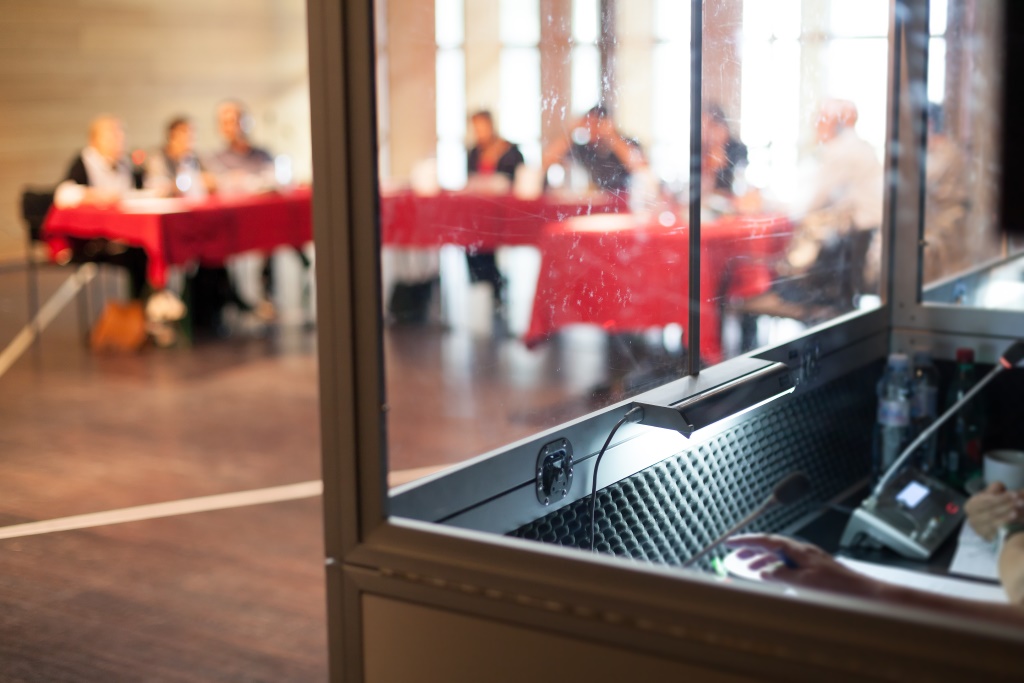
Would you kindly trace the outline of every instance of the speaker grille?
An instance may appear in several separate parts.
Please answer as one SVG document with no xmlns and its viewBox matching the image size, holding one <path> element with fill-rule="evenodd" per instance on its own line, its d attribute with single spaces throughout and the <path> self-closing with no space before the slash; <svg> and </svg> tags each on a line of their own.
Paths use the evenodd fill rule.
<svg viewBox="0 0 1024 683">
<path fill-rule="evenodd" d="M 692 449 L 682 452 L 598 492 L 596 543 L 599 551 L 657 563 L 680 564 L 751 511 L 767 497 L 776 483 L 793 471 L 803 470 L 813 483 L 810 493 L 800 502 L 777 509 L 751 524 L 747 531 L 778 531 L 868 475 L 875 404 L 873 385 L 878 374 L 867 369 L 777 405 Z M 589 496 L 511 532 L 510 536 L 573 547 L 589 547 Z M 703 564 L 706 569 L 716 553 L 712 553 Z"/>
</svg>

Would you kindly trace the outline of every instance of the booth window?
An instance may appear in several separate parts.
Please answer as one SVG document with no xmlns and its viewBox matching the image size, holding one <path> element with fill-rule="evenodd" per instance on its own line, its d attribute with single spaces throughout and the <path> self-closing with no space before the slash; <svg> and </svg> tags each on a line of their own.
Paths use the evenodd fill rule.
<svg viewBox="0 0 1024 683">
<path fill-rule="evenodd" d="M 607 0 L 380 0 L 377 75 L 381 180 L 380 214 L 389 466 L 399 482 L 494 451 L 569 421 L 579 420 L 692 373 L 786 343 L 830 321 L 878 307 L 891 10 L 887 0 L 833 0 L 829 2 L 708 0 L 703 5 L 701 62 L 692 62 L 691 4 L 667 0 L 619 1 Z M 470 115 L 488 110 L 494 134 L 483 140 Z M 699 174 L 691 165 L 691 150 L 699 136 L 703 153 Z M 699 294 L 691 277 L 691 263 L 700 263 Z M 694 105 L 700 107 L 701 128 L 690 125 Z M 701 101 L 693 102 L 691 87 L 700 79 Z"/>
</svg>

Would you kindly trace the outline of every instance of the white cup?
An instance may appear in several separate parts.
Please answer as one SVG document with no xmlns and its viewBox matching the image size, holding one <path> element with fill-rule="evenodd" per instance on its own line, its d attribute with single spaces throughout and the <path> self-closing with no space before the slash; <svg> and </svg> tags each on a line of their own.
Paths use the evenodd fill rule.
<svg viewBox="0 0 1024 683">
<path fill-rule="evenodd" d="M 1003 483 L 1008 490 L 1019 490 L 1024 489 L 1024 450 L 995 450 L 984 453 L 983 472 L 986 485 L 997 481 Z"/>
</svg>

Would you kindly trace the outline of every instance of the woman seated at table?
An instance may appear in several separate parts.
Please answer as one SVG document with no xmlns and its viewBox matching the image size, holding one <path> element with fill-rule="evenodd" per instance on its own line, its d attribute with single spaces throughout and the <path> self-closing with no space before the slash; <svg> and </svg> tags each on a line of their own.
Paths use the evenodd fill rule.
<svg viewBox="0 0 1024 683">
<path fill-rule="evenodd" d="M 203 197 L 215 189 L 215 182 L 213 177 L 205 168 L 194 149 L 195 132 L 193 124 L 187 117 L 179 116 L 171 120 L 166 129 L 166 140 L 163 147 L 147 158 L 144 186 L 168 197 Z"/>
<path fill-rule="evenodd" d="M 467 165 L 469 177 L 467 189 L 496 189 L 495 179 L 501 179 L 500 187 L 506 192 L 510 190 L 517 171 L 524 163 L 524 158 L 517 146 L 502 138 L 496 132 L 490 111 L 482 110 L 473 114 L 470 120 L 476 145 L 468 152 Z M 495 253 L 491 251 L 481 251 L 471 246 L 467 251 L 467 262 L 471 283 L 486 282 L 491 285 L 496 310 L 501 310 L 504 285 L 504 278 L 497 267 Z"/>
<path fill-rule="evenodd" d="M 723 109 L 718 104 L 710 104 L 703 113 L 701 129 L 702 139 L 702 195 L 710 208 L 725 211 L 741 210 L 749 207 L 750 200 L 754 198 L 748 191 L 742 178 L 743 172 L 748 162 L 747 146 L 738 139 L 734 137 Z"/>
<path fill-rule="evenodd" d="M 149 156 L 146 167 L 145 186 L 167 197 L 203 198 L 216 190 L 216 181 L 195 152 L 195 129 L 189 117 L 179 116 L 172 119 L 167 126 L 164 146 Z M 223 307 L 231 304 L 243 312 L 256 312 L 258 307 L 243 300 L 224 265 L 199 265 L 187 278 L 189 309 L 193 332 L 199 336 L 210 334 L 223 336 L 226 332 L 222 318 Z"/>
<path fill-rule="evenodd" d="M 137 187 L 133 166 L 125 154 L 125 132 L 120 118 L 107 114 L 96 117 L 90 124 L 87 145 L 74 159 L 64 179 L 55 190 L 54 203 L 59 208 L 75 207 L 80 205 L 115 206 L 124 195 Z M 129 277 L 129 295 L 132 300 L 143 300 L 147 287 L 146 275 L 148 259 L 144 249 L 101 238 L 88 239 L 68 238 L 68 250 L 54 255 L 59 262 L 89 262 L 108 263 L 125 268 Z"/>
</svg>

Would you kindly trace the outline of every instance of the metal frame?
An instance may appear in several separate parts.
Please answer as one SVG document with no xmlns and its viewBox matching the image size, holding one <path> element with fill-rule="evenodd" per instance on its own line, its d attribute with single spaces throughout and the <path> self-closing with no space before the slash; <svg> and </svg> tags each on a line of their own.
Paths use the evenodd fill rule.
<svg viewBox="0 0 1024 683">
<path fill-rule="evenodd" d="M 982 309 L 940 304 L 923 304 L 921 292 L 921 263 L 924 237 L 923 202 L 901 202 L 893 216 L 892 263 L 902 265 L 916 262 L 918 268 L 890 267 L 893 278 L 890 298 L 892 304 L 893 351 L 927 350 L 938 358 L 953 360 L 956 346 L 967 345 L 976 348 L 978 362 L 993 363 L 1009 342 L 1020 338 L 1024 327 L 1024 312 Z M 927 40 L 922 40 L 916 48 L 905 50 L 903 85 L 900 90 L 899 147 L 903 152 L 897 170 L 901 191 L 910 197 L 923 197 L 925 172 L 926 116 Z M 907 8 L 907 31 L 920 36 L 928 34 L 928 0 L 904 0 Z"/>
<path fill-rule="evenodd" d="M 513 624 L 603 645 L 602 657 L 613 657 L 623 649 L 654 654 L 675 667 L 748 675 L 752 678 L 858 680 L 879 674 L 904 679 L 1014 670 L 1023 639 L 981 622 L 938 624 L 931 613 L 813 593 L 795 601 L 768 587 L 727 585 L 700 574 L 651 566 L 446 526 L 388 517 L 378 252 L 372 0 L 307 0 L 315 177 L 314 216 L 317 268 L 325 543 L 331 679 L 364 681 L 362 626 L 363 595 L 375 595 L 479 617 L 487 622 Z M 878 353 L 887 328 L 888 312 L 884 310 L 838 320 L 805 338 L 762 354 L 764 360 L 787 360 L 811 346 L 820 349 L 822 376 L 838 372 L 847 344 L 865 353 Z M 601 430 L 619 407 L 581 420 L 579 429 Z M 492 465 L 501 468 L 519 446 L 514 445 Z M 894 41 L 902 30 L 893 11 Z"/>
</svg>

